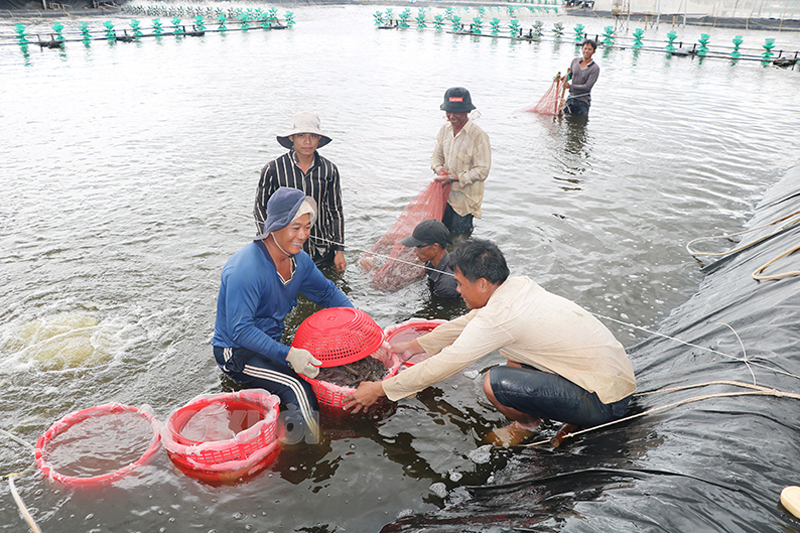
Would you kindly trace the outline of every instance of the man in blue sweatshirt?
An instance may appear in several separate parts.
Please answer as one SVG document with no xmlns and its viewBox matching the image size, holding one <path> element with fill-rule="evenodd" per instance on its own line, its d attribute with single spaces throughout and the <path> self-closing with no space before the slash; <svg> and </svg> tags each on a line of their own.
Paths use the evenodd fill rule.
<svg viewBox="0 0 800 533">
<path fill-rule="evenodd" d="M 291 411 L 297 408 L 308 431 L 306 435 L 319 440 L 318 403 L 310 385 L 297 374 L 303 374 L 314 379 L 318 373 L 320 362 L 308 351 L 287 346 L 281 343 L 284 327 L 284 318 L 297 304 L 297 294 L 301 293 L 322 307 L 353 307 L 348 298 L 320 272 L 303 248 L 317 215 L 316 201 L 297 189 L 281 187 L 272 195 L 267 205 L 267 215 L 262 234 L 230 258 L 222 270 L 214 334 L 211 342 L 217 364 L 228 377 L 249 387 L 262 388 L 278 396 Z"/>
</svg>

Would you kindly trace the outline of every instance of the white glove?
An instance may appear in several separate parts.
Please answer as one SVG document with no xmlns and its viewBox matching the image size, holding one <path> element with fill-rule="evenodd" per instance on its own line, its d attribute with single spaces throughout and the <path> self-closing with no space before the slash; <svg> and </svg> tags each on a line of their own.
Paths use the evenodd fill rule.
<svg viewBox="0 0 800 533">
<path fill-rule="evenodd" d="M 291 348 L 286 358 L 287 363 L 298 373 L 313 379 L 318 375 L 319 371 L 318 365 L 321 365 L 321 361 L 317 360 L 309 351 L 303 349 Z"/>
</svg>

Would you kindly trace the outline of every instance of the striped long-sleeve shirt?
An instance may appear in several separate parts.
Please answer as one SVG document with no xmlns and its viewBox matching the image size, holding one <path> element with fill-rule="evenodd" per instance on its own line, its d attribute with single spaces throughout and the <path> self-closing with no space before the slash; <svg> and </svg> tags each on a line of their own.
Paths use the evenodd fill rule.
<svg viewBox="0 0 800 533">
<path fill-rule="evenodd" d="M 332 250 L 336 252 L 343 251 L 344 235 L 344 219 L 341 196 L 340 176 L 337 166 L 316 152 L 314 162 L 305 174 L 296 163 L 297 157 L 293 149 L 284 155 L 266 164 L 262 169 L 257 191 L 254 212 L 257 234 L 261 233 L 267 213 L 267 203 L 272 194 L 281 186 L 299 189 L 316 201 L 318 208 L 317 220 L 310 232 L 310 236 L 303 248 L 315 261 L 322 258 Z"/>
</svg>

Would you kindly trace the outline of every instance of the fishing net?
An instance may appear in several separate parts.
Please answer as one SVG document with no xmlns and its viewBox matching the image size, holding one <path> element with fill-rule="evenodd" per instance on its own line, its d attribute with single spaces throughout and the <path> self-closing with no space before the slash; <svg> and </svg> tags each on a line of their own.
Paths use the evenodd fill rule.
<svg viewBox="0 0 800 533">
<path fill-rule="evenodd" d="M 564 95 L 566 87 L 567 76 L 562 77 L 559 72 L 553 81 L 549 89 L 537 104 L 526 111 L 547 115 L 556 116 L 561 114 L 564 105 Z"/>
<path fill-rule="evenodd" d="M 448 196 L 451 188 L 450 184 L 442 185 L 435 181 L 431 181 L 426 188 L 415 197 L 404 209 L 398 219 L 386 234 L 382 236 L 360 260 L 360 265 L 369 272 L 371 285 L 375 288 L 388 291 L 397 290 L 423 277 L 424 271 L 416 257 L 414 249 L 402 245 L 401 240 L 411 235 L 417 224 L 428 219 L 442 220 Z"/>
</svg>

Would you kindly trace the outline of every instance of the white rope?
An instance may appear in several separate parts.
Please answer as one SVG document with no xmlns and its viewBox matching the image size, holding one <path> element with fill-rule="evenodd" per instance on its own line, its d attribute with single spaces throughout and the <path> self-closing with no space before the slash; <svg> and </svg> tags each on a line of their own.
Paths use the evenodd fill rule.
<svg viewBox="0 0 800 533">
<path fill-rule="evenodd" d="M 753 385 L 756 385 L 756 378 L 754 373 L 747 358 L 746 350 L 743 342 L 738 334 L 734 328 L 728 324 L 723 322 L 717 322 L 717 324 L 726 326 L 730 329 L 738 339 L 741 346 L 743 355 L 741 361 L 744 362 L 750 372 L 753 379 Z"/>
<path fill-rule="evenodd" d="M 683 345 L 702 350 L 740 362 L 743 360 L 732 355 L 716 350 L 689 342 L 664 334 L 610 317 L 597 313 L 592 312 L 596 317 L 601 318 L 615 322 L 625 326 L 640 330 L 654 336 L 657 336 L 674 341 Z M 800 376 L 781 369 L 771 367 L 767 365 L 751 361 L 747 361 L 748 364 L 766 369 L 776 373 L 795 378 L 800 380 Z"/>
<path fill-rule="evenodd" d="M 411 262 L 385 255 L 376 253 L 375 252 L 360 250 L 364 253 L 394 261 L 436 272 L 454 277 L 453 273 L 440 270 L 430 267 L 428 267 L 423 264 Z M 346 247 L 344 243 L 339 243 L 319 237 L 311 236 L 311 238 L 331 244 Z M 351 249 L 359 250 L 360 249 L 350 246 Z"/>
<path fill-rule="evenodd" d="M 771 233 L 767 234 L 748 243 L 728 251 L 719 253 L 703 252 L 695 252 L 690 247 L 694 243 L 716 239 L 727 239 L 765 228 L 796 216 L 800 214 L 799 210 L 758 227 L 731 234 L 698 238 L 691 241 L 686 244 L 686 249 L 692 257 L 701 256 L 712 256 L 719 257 L 729 255 L 745 249 L 785 230 L 794 225 L 800 223 L 800 217 L 790 221 Z"/>
<path fill-rule="evenodd" d="M 309 238 L 326 243 L 349 248 L 356 251 L 360 251 L 371 255 L 377 257 L 395 261 L 412 266 L 451 276 L 455 275 L 452 273 L 425 266 L 424 264 L 416 263 L 373 252 L 362 250 L 356 247 L 348 245 L 316 236 L 310 235 Z"/>
</svg>

